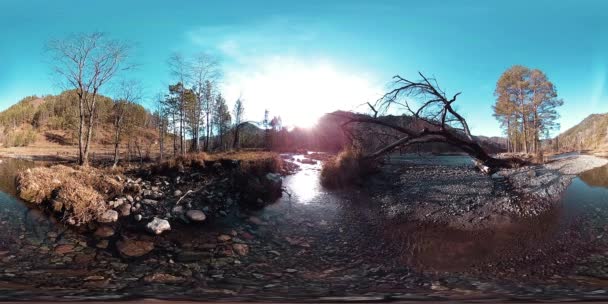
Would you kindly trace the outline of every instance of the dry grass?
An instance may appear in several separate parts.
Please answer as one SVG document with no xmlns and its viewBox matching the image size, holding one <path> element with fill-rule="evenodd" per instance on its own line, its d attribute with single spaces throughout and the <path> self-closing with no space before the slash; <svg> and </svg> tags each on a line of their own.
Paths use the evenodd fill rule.
<svg viewBox="0 0 608 304">
<path fill-rule="evenodd" d="M 242 172 L 260 175 L 270 172 L 279 172 L 282 167 L 282 161 L 280 157 L 277 153 L 260 151 L 240 151 L 238 152 L 227 152 L 207 154 L 208 153 L 192 153 L 162 162 L 161 164 L 157 165 L 152 168 L 153 172 L 159 174 L 173 174 L 179 172 L 184 172 L 187 167 L 194 169 L 202 169 L 206 167 L 206 164 L 221 163 L 224 161 L 236 161 L 240 163 L 239 167 Z"/>
<path fill-rule="evenodd" d="M 52 203 L 54 211 L 64 212 L 64 220 L 73 225 L 85 224 L 97 218 L 109 208 L 104 201 L 123 192 L 123 184 L 116 179 L 117 173 L 88 167 L 73 168 L 61 165 L 56 165 L 51 167 L 40 167 L 26 170 L 17 176 L 17 190 L 20 197 L 26 201 L 37 204 Z"/>
<path fill-rule="evenodd" d="M 240 161 L 240 169 L 245 173 L 249 173 L 260 176 L 270 172 L 275 173 L 281 172 L 282 164 L 282 160 L 278 154 L 273 152 L 257 151 L 231 151 L 233 152 L 228 152 L 212 154 L 209 156 L 211 160 L 219 161 L 224 160 Z"/>
<path fill-rule="evenodd" d="M 325 161 L 320 176 L 322 185 L 329 188 L 337 188 L 346 187 L 355 184 L 360 183 L 363 177 L 373 171 L 374 168 L 371 163 L 362 160 L 362 154 L 360 150 L 352 148 L 341 151 L 338 155 Z"/>
</svg>

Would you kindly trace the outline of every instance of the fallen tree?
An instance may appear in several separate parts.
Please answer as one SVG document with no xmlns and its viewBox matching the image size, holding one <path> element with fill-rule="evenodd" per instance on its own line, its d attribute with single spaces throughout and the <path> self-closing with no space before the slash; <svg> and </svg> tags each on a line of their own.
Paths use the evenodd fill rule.
<svg viewBox="0 0 608 304">
<path fill-rule="evenodd" d="M 513 158 L 496 158 L 487 153 L 471 134 L 468 124 L 464 117 L 455 110 L 453 106 L 461 92 L 457 93 L 449 99 L 446 94 L 439 86 L 436 80 L 419 73 L 421 80 L 417 81 L 411 81 L 400 76 L 394 76 L 394 88 L 379 99 L 374 104 L 367 103 L 374 115 L 350 115 L 342 125 L 342 129 L 355 141 L 362 141 L 371 136 L 387 137 L 392 139 L 376 149 L 362 156 L 364 160 L 374 160 L 399 148 L 416 144 L 437 143 L 444 143 L 454 146 L 471 156 L 475 161 L 477 167 L 484 173 L 491 174 L 501 169 L 518 167 L 528 163 L 524 160 Z M 378 113 L 386 113 L 391 111 L 412 117 L 421 124 L 400 125 L 379 118 Z M 365 125 L 375 125 L 381 130 L 391 130 L 390 134 L 381 131 L 371 134 L 355 136 L 350 126 L 355 123 Z M 410 106 L 414 102 L 420 103 L 416 109 Z"/>
</svg>

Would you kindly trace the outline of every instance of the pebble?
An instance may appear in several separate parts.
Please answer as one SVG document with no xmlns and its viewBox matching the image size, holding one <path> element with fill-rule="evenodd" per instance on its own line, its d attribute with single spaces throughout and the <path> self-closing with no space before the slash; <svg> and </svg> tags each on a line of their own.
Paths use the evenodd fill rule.
<svg viewBox="0 0 608 304">
<path fill-rule="evenodd" d="M 206 217 L 205 213 L 203 211 L 197 210 L 190 210 L 186 212 L 186 216 L 190 221 L 197 222 L 201 222 L 205 221 Z"/>
<path fill-rule="evenodd" d="M 106 210 L 98 219 L 98 221 L 102 223 L 109 223 L 116 222 L 118 219 L 118 212 L 114 210 Z"/>
<path fill-rule="evenodd" d="M 232 237 L 228 235 L 224 234 L 217 236 L 218 241 L 226 242 L 232 239 Z"/>
<path fill-rule="evenodd" d="M 249 253 L 249 249 L 248 245 L 242 244 L 233 244 L 232 247 L 233 249 L 238 255 L 243 256 L 247 255 Z"/>
</svg>

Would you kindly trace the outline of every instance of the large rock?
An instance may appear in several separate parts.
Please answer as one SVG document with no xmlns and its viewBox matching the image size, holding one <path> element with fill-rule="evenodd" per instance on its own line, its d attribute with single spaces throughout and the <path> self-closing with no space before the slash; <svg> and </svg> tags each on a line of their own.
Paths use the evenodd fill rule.
<svg viewBox="0 0 608 304">
<path fill-rule="evenodd" d="M 98 221 L 102 223 L 109 223 L 116 222 L 118 219 L 118 212 L 114 210 L 106 210 L 98 219 Z"/>
<path fill-rule="evenodd" d="M 152 242 L 140 240 L 121 240 L 116 243 L 116 247 L 120 254 L 125 257 L 140 257 L 149 253 L 154 249 L 154 245 Z"/>
<path fill-rule="evenodd" d="M 146 227 L 148 231 L 157 235 L 161 234 L 165 231 L 171 230 L 171 228 L 170 223 L 166 220 L 155 217 L 152 221 L 147 224 Z"/>
<path fill-rule="evenodd" d="M 197 210 L 190 210 L 186 212 L 186 216 L 190 221 L 197 222 L 201 222 L 205 221 L 206 217 L 205 213 L 203 211 Z"/>
</svg>

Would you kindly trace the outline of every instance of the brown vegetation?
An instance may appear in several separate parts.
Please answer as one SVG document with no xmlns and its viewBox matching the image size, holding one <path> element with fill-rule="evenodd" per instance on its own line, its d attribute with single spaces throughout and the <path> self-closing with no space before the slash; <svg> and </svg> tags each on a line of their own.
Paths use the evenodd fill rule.
<svg viewBox="0 0 608 304">
<path fill-rule="evenodd" d="M 375 170 L 374 161 L 365 159 L 361 150 L 356 148 L 350 148 L 344 150 L 337 155 L 325 161 L 321 173 L 320 179 L 323 186 L 330 188 L 340 188 L 359 183 L 360 183 L 363 178 Z"/>
<path fill-rule="evenodd" d="M 56 165 L 51 167 L 40 167 L 27 170 L 18 174 L 16 182 L 19 197 L 29 202 L 37 204 L 49 203 L 54 211 L 63 213 L 63 219 L 70 224 L 77 225 L 85 224 L 96 219 L 109 208 L 104 201 L 123 192 L 123 184 L 117 179 L 117 175 L 98 169 L 85 167 L 73 168 L 61 165 Z"/>
</svg>

